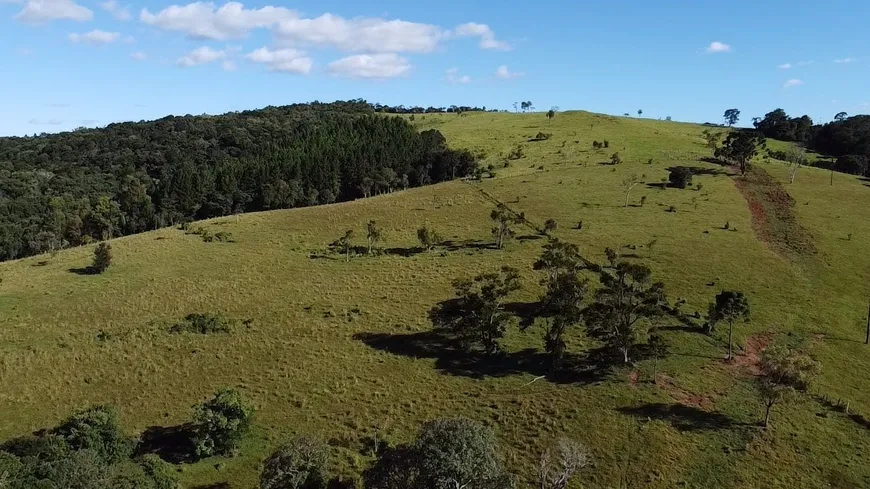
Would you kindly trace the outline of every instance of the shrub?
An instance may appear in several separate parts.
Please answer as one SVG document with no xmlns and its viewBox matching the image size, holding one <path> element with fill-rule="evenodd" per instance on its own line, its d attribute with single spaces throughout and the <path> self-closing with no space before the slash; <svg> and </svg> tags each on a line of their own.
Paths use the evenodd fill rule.
<svg viewBox="0 0 870 489">
<path fill-rule="evenodd" d="M 516 148 L 509 153 L 508 158 L 510 160 L 518 160 L 524 157 L 523 149 L 522 145 L 518 145 Z"/>
<path fill-rule="evenodd" d="M 94 253 L 93 261 L 90 269 L 95 273 L 99 274 L 104 272 L 111 264 L 112 258 L 111 247 L 108 243 L 102 242 L 96 246 Z"/>
<path fill-rule="evenodd" d="M 67 419 L 51 432 L 61 439 L 73 450 L 89 450 L 96 454 L 99 458 L 109 464 L 116 463 L 129 458 L 133 452 L 134 442 L 123 434 L 115 410 L 109 406 L 98 406 L 89 409 L 77 412 Z"/>
<path fill-rule="evenodd" d="M 608 140 L 604 140 L 602 144 L 603 144 L 603 148 L 609 148 L 609 142 Z"/>
<path fill-rule="evenodd" d="M 237 448 L 239 442 L 249 430 L 254 411 L 253 407 L 241 393 L 233 389 L 226 389 L 216 392 L 212 398 L 195 408 L 194 421 L 196 428 L 194 440 L 197 457 L 205 457 L 215 455 L 232 455 Z"/>
<path fill-rule="evenodd" d="M 692 184 L 693 173 L 691 169 L 684 167 L 675 167 L 669 174 L 669 180 L 672 185 L 678 188 L 684 189 Z"/>
<path fill-rule="evenodd" d="M 870 161 L 867 156 L 861 155 L 845 155 L 839 157 L 832 168 L 837 171 L 858 175 L 864 175 L 870 166 Z"/>
<path fill-rule="evenodd" d="M 550 218 L 551 219 L 547 219 L 544 225 L 544 233 L 549 233 L 556 230 L 558 226 L 556 221 L 554 219 Z"/>
<path fill-rule="evenodd" d="M 328 457 L 328 448 L 321 440 L 299 436 L 283 446 L 266 459 L 261 475 L 260 484 L 260 489 L 318 489 L 326 487 L 325 469 Z"/>
<path fill-rule="evenodd" d="M 534 139 L 537 140 L 547 140 L 551 138 L 553 134 L 549 133 L 548 133 L 541 132 L 537 133 Z"/>
<path fill-rule="evenodd" d="M 611 156 L 610 160 L 610 164 L 615 165 L 620 164 L 622 161 L 618 151 Z"/>
<path fill-rule="evenodd" d="M 426 251 L 430 250 L 441 242 L 442 238 L 437 233 L 425 226 L 423 226 L 417 230 L 417 236 L 420 243 Z"/>
<path fill-rule="evenodd" d="M 222 231 L 215 233 L 213 237 L 214 241 L 223 242 L 232 242 L 232 234 L 228 232 Z"/>
<path fill-rule="evenodd" d="M 216 314 L 202 313 L 190 313 L 183 320 L 171 326 L 168 330 L 172 333 L 180 333 L 185 332 L 202 334 L 225 333 L 229 333 L 234 322 Z"/>
<path fill-rule="evenodd" d="M 158 456 L 151 454 L 147 454 L 140 459 L 138 463 L 144 473 L 144 475 L 152 481 L 154 489 L 182 489 L 177 476 L 171 465 L 164 461 Z"/>
</svg>

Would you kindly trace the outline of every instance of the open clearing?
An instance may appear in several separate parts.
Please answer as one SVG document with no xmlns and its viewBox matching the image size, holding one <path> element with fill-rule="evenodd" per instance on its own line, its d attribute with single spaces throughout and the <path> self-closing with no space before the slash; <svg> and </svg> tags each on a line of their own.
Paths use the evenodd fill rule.
<svg viewBox="0 0 870 489">
<path fill-rule="evenodd" d="M 870 416 L 870 348 L 862 343 L 870 280 L 869 228 L 866 219 L 870 190 L 854 177 L 815 169 L 801 169 L 794 184 L 788 184 L 788 167 L 773 161 L 757 163 L 793 200 L 784 220 L 777 211 L 766 214 L 772 235 L 760 230 L 733 174 L 698 159 L 710 156 L 697 125 L 567 112 L 549 121 L 541 114 L 417 115 L 416 126 L 441 130 L 452 146 L 485 152 L 498 177 L 477 183 L 456 181 L 342 204 L 217 218 L 200 225 L 233 233 L 234 243 L 208 243 L 174 228 L 113 240 L 114 265 L 102 276 L 82 276 L 69 271 L 89 264 L 93 246 L 0 264 L 0 435 L 3 439 L 53 425 L 77 408 L 105 402 L 118 406 L 124 426 L 136 432 L 187 422 L 191 406 L 221 387 L 238 387 L 258 405 L 255 434 L 246 441 L 238 457 L 183 465 L 182 480 L 190 487 L 226 482 L 233 488 L 254 487 L 263 457 L 292 434 L 314 434 L 330 442 L 343 474 L 359 473 L 369 460 L 362 447 L 377 430 L 391 441 L 409 440 L 421 422 L 439 416 L 465 415 L 491 424 L 503 443 L 509 465 L 527 479 L 533 475 L 535 457 L 558 435 L 568 435 L 590 446 L 594 464 L 579 475 L 587 487 L 870 487 L 870 438 L 866 418 Z M 539 225 L 551 217 L 560 225 L 553 235 L 579 246 L 584 257 L 603 264 L 605 246 L 648 264 L 684 313 L 704 312 L 715 294 L 724 288 L 744 291 L 752 304 L 752 321 L 735 329 L 739 355 L 755 356 L 762 338 L 805 346 L 822 364 L 822 375 L 810 396 L 776 410 L 773 428 L 763 433 L 755 426 L 764 412 L 752 383 L 751 361 L 727 365 L 722 331 L 711 337 L 675 319 L 665 326 L 670 353 L 657 366 L 665 381 L 651 384 L 651 360 L 572 382 L 541 379 L 535 353 L 543 351 L 542 326 L 511 330 L 504 342 L 507 360 L 482 365 L 464 360 L 427 342 L 429 308 L 452 295 L 451 280 L 508 265 L 521 269 L 523 289 L 511 298 L 519 305 L 538 300 L 540 274 L 531 268 L 546 241 L 525 226 L 504 250 L 489 249 L 493 198 Z M 196 312 L 213 312 L 254 322 L 227 335 L 168 334 L 158 326 Z M 366 222 L 373 219 L 385 230 L 384 255 L 350 259 L 321 254 L 347 229 L 355 229 L 361 246 Z M 662 188 L 658 183 L 678 165 L 704 168 L 693 180 L 701 189 Z M 417 254 L 416 229 L 425 223 L 454 244 L 449 249 Z M 653 185 L 636 186 L 626 208 L 622 181 L 634 173 Z M 781 252 L 781 236 L 799 236 L 799 252 Z M 590 345 L 573 335 L 567 349 L 580 354 Z M 504 168 L 504 158 L 522 143 L 524 156 Z M 825 399 L 849 401 L 850 415 L 832 408 Z M 592 141 L 607 139 L 609 149 L 592 150 Z M 548 140 L 529 142 L 540 131 L 553 134 Z M 603 165 L 617 151 L 624 163 Z"/>
</svg>

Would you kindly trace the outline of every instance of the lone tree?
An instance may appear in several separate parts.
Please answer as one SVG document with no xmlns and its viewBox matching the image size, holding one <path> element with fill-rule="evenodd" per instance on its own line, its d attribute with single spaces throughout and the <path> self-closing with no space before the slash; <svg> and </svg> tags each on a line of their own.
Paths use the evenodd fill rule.
<svg viewBox="0 0 870 489">
<path fill-rule="evenodd" d="M 112 246 L 105 242 L 100 242 L 95 249 L 92 264 L 89 269 L 93 272 L 91 273 L 101 274 L 110 266 L 112 261 L 111 247 Z"/>
<path fill-rule="evenodd" d="M 581 444 L 568 438 L 562 437 L 551 447 L 544 452 L 541 457 L 538 470 L 540 489 L 565 489 L 571 477 L 588 464 L 589 458 L 587 449 Z"/>
<path fill-rule="evenodd" d="M 501 204 L 495 209 L 491 211 L 490 218 L 495 224 L 491 231 L 496 241 L 496 248 L 502 249 L 506 241 L 513 237 L 514 233 L 510 226 L 521 222 L 521 219 L 508 210 L 506 206 Z"/>
<path fill-rule="evenodd" d="M 413 443 L 396 447 L 385 451 L 363 475 L 366 489 L 425 489 L 436 488 L 463 489 L 502 489 L 513 486 L 511 476 L 506 472 L 500 459 L 497 441 L 492 431 L 482 423 L 465 418 L 439 419 L 425 423 Z"/>
<path fill-rule="evenodd" d="M 841 111 L 834 116 L 834 120 L 838 122 L 844 121 L 847 117 L 848 119 L 848 115 L 845 111 Z"/>
<path fill-rule="evenodd" d="M 599 337 L 615 350 L 622 354 L 624 363 L 629 363 L 631 351 L 643 336 L 644 326 L 663 314 L 664 286 L 661 282 L 651 283 L 651 271 L 646 265 L 624 262 L 620 262 L 612 272 L 603 270 L 600 276 L 602 287 L 596 291 L 595 302 L 585 310 L 585 316 L 591 328 L 590 332 Z"/>
<path fill-rule="evenodd" d="M 435 232 L 426 226 L 423 226 L 417 230 L 417 236 L 420 243 L 424 250 L 429 251 L 432 249 L 442 241 L 442 238 Z"/>
<path fill-rule="evenodd" d="M 808 164 L 808 159 L 805 150 L 797 146 L 792 146 L 786 150 L 785 155 L 786 160 L 790 165 L 790 170 L 789 175 L 790 183 L 793 183 L 796 177 L 796 174 L 801 167 Z"/>
<path fill-rule="evenodd" d="M 621 163 L 622 161 L 620 156 L 618 152 L 617 152 L 612 155 L 611 154 L 610 163 L 612 165 L 617 165 Z"/>
<path fill-rule="evenodd" d="M 281 447 L 265 460 L 260 479 L 260 489 L 314 489 L 326 487 L 326 468 L 328 460 L 328 448 L 325 443 L 317 439 L 305 437 L 297 437 Z"/>
<path fill-rule="evenodd" d="M 367 224 L 366 233 L 366 237 L 368 244 L 367 254 L 371 255 L 374 247 L 377 243 L 381 241 L 382 237 L 382 230 L 377 226 L 376 221 L 370 220 Z"/>
<path fill-rule="evenodd" d="M 553 107 L 546 113 L 548 120 L 552 120 L 555 116 L 556 114 L 556 112 Z"/>
<path fill-rule="evenodd" d="M 729 127 L 733 126 L 735 124 L 739 121 L 740 112 L 737 108 L 733 108 L 725 111 L 723 116 L 725 120 Z"/>
<path fill-rule="evenodd" d="M 544 228 L 544 233 L 546 234 L 551 233 L 551 232 L 556 230 L 558 226 L 557 222 L 554 219 L 550 218 L 545 221 Z"/>
<path fill-rule="evenodd" d="M 644 112 L 640 109 L 637 111 L 638 117 L 641 117 L 643 113 Z"/>
<path fill-rule="evenodd" d="M 745 174 L 749 163 L 753 157 L 757 154 L 759 147 L 765 146 L 765 139 L 762 134 L 754 131 L 738 131 L 729 133 L 722 146 L 716 149 L 714 156 L 740 166 L 741 174 Z"/>
<path fill-rule="evenodd" d="M 715 302 L 710 304 L 708 309 L 709 321 L 709 331 L 712 332 L 718 322 L 723 321 L 727 322 L 729 326 L 728 339 L 728 351 L 727 360 L 733 359 L 733 323 L 739 320 L 746 320 L 750 313 L 750 307 L 747 299 L 742 292 L 734 291 L 722 291 L 715 297 Z"/>
<path fill-rule="evenodd" d="M 668 179 L 671 184 L 677 188 L 684 189 L 692 185 L 693 173 L 690 168 L 679 166 L 670 171 Z"/>
<path fill-rule="evenodd" d="M 332 243 L 331 247 L 336 250 L 340 253 L 346 255 L 346 261 L 349 262 L 351 253 L 353 249 L 352 241 L 354 236 L 353 230 L 347 230 L 344 235 Z"/>
<path fill-rule="evenodd" d="M 633 189 L 638 185 L 643 184 L 646 177 L 645 174 L 640 176 L 639 178 L 637 174 L 632 174 L 624 179 L 622 183 L 623 187 L 625 190 L 625 200 L 624 207 L 628 207 L 629 203 L 630 195 Z"/>
<path fill-rule="evenodd" d="M 195 408 L 194 421 L 196 428 L 194 440 L 196 453 L 200 458 L 215 455 L 231 455 L 236 449 L 240 441 L 249 430 L 254 411 L 253 407 L 241 393 L 233 389 L 224 389 L 216 392 L 212 398 Z"/>
<path fill-rule="evenodd" d="M 544 282 L 546 290 L 541 300 L 544 311 L 551 317 L 544 337 L 545 349 L 550 355 L 552 368 L 557 368 L 564 356 L 566 345 L 562 337 L 567 329 L 580 323 L 583 316 L 582 303 L 587 294 L 588 288 L 588 282 L 579 275 L 577 268 L 568 268 L 549 276 Z"/>
<path fill-rule="evenodd" d="M 457 298 L 443 302 L 430 311 L 430 318 L 436 327 L 446 329 L 456 336 L 463 348 L 468 349 L 473 345 L 478 345 L 487 353 L 496 353 L 499 349 L 499 340 L 503 337 L 512 318 L 511 314 L 504 311 L 503 302 L 510 293 L 520 288 L 518 270 L 510 267 L 502 267 L 499 273 L 487 273 L 478 275 L 471 280 L 461 279 L 452 282 Z"/>
<path fill-rule="evenodd" d="M 772 409 L 774 405 L 791 400 L 799 392 L 806 392 L 814 378 L 820 372 L 820 364 L 804 353 L 779 346 L 770 348 L 763 352 L 760 365 L 761 373 L 758 379 L 760 393 L 765 405 L 765 412 L 763 424 L 765 428 L 769 426 Z"/>
</svg>

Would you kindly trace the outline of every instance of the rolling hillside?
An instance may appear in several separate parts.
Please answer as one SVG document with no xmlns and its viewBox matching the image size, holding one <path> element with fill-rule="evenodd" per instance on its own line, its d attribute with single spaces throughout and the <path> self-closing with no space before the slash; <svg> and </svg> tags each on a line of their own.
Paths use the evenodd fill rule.
<svg viewBox="0 0 870 489">
<path fill-rule="evenodd" d="M 413 125 L 443 132 L 451 147 L 483 154 L 497 176 L 477 182 L 453 181 L 344 203 L 224 217 L 193 224 L 232 234 L 233 242 L 206 242 L 174 227 L 113 240 L 114 265 L 100 276 L 71 273 L 91 262 L 92 245 L 0 264 L 0 438 L 5 439 L 53 425 L 76 409 L 99 403 L 115 404 L 131 434 L 185 423 L 193 406 L 221 387 L 237 387 L 258 405 L 254 431 L 235 458 L 213 458 L 179 467 L 185 487 L 255 487 L 262 459 L 291 435 L 310 434 L 330 441 L 337 471 L 350 479 L 370 461 L 365 442 L 376 433 L 393 443 L 409 440 L 421 422 L 440 416 L 464 415 L 491 424 L 501 441 L 508 464 L 524 481 L 533 479 L 537 456 L 554 438 L 565 434 L 589 446 L 593 463 L 578 475 L 585 487 L 840 487 L 869 487 L 870 347 L 863 345 L 870 277 L 869 229 L 864 218 L 870 201 L 870 188 L 855 177 L 813 169 L 803 167 L 790 185 L 786 164 L 759 158 L 749 177 L 699 159 L 712 156 L 697 125 L 570 112 L 555 116 L 478 113 L 416 116 Z M 549 218 L 559 223 L 552 236 L 577 245 L 585 259 L 603 264 L 605 247 L 650 266 L 684 320 L 670 317 L 661 324 L 669 351 L 658 363 L 659 381 L 652 384 L 653 359 L 605 370 L 586 363 L 581 376 L 544 377 L 542 324 L 510 328 L 499 360 L 475 361 L 433 343 L 428 310 L 454 295 L 450 281 L 510 265 L 521 270 L 522 289 L 509 298 L 519 315 L 540 297 L 542 273 L 532 267 L 547 240 L 536 231 Z M 822 374 L 809 395 L 776 408 L 773 426 L 764 432 L 756 426 L 764 412 L 753 382 L 760 350 L 775 341 L 803 347 L 822 363 Z M 751 322 L 736 326 L 737 362 L 723 362 L 727 341 L 721 329 L 710 337 L 700 329 L 709 303 L 720 290 L 746 292 L 752 308 Z M 169 334 L 163 326 L 197 311 L 252 321 L 226 335 Z M 353 228 L 362 247 L 367 221 L 374 220 L 384 229 L 383 254 L 349 259 L 328 252 L 328 244 Z M 528 220 L 503 250 L 492 249 L 490 212 L 499 201 Z M 696 166 L 692 189 L 667 188 L 660 184 L 673 166 Z M 419 251 L 416 232 L 424 224 L 439 232 L 449 243 L 430 252 Z M 575 329 L 569 333 L 568 350 L 580 356 L 596 346 Z M 631 191 L 628 207 L 623 182 L 634 174 L 645 182 Z M 608 149 L 593 150 L 592 141 L 608 141 Z M 506 159 L 521 144 L 522 158 Z M 616 151 L 623 163 L 606 165 Z"/>
</svg>

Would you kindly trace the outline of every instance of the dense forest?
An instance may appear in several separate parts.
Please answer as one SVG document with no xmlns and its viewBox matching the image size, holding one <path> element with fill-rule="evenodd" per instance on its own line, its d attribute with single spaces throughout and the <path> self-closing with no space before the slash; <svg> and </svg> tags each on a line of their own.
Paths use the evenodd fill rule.
<svg viewBox="0 0 870 489">
<path fill-rule="evenodd" d="M 0 261 L 193 220 L 243 212 L 331 203 L 452 179 L 472 173 L 477 164 L 472 153 L 447 149 L 445 138 L 436 130 L 419 133 L 404 119 L 377 115 L 373 106 L 360 99 L 346 102 L 301 104 L 213 116 L 167 117 L 159 120 L 112 124 L 102 129 L 84 129 L 52 135 L 0 138 Z"/>
<path fill-rule="evenodd" d="M 835 170 L 860 175 L 866 175 L 870 169 L 870 115 L 861 115 L 850 117 L 844 112 L 837 114 L 834 121 L 823 125 L 814 125 L 811 118 L 805 115 L 800 117 L 789 117 L 783 109 L 776 109 L 753 121 L 755 128 L 767 137 L 780 140 L 804 143 L 808 148 L 821 154 L 828 155 L 837 159 L 829 165 Z"/>
</svg>

